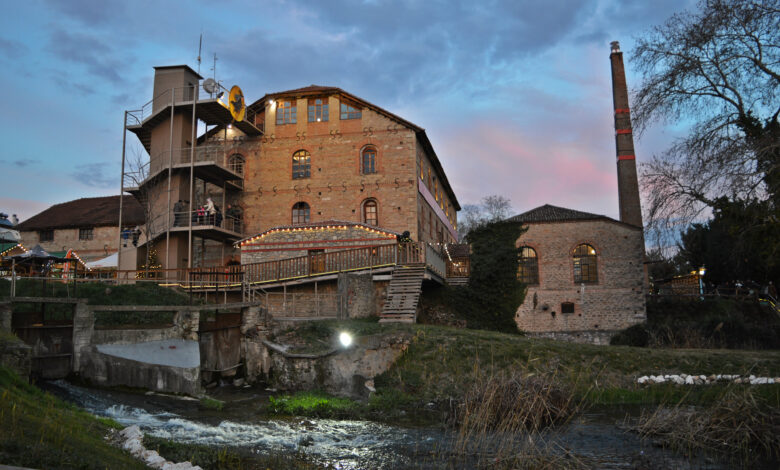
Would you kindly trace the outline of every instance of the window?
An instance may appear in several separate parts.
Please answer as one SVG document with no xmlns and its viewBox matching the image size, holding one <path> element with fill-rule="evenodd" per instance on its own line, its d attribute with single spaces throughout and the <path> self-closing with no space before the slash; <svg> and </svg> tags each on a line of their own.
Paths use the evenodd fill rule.
<svg viewBox="0 0 780 470">
<path fill-rule="evenodd" d="M 39 241 L 42 242 L 49 242 L 54 240 L 54 231 L 52 230 L 41 230 L 43 231 L 39 231 Z"/>
<path fill-rule="evenodd" d="M 364 202 L 363 207 L 363 220 L 365 224 L 377 226 L 378 225 L 377 204 L 376 200 L 369 199 Z"/>
<path fill-rule="evenodd" d="M 564 314 L 571 314 L 575 313 L 575 307 L 574 303 L 570 302 L 562 302 L 561 305 L 561 313 Z"/>
<path fill-rule="evenodd" d="M 590 244 L 581 244 L 575 248 L 573 256 L 574 278 L 574 283 L 598 283 L 597 270 L 597 255 L 595 250 Z"/>
<path fill-rule="evenodd" d="M 310 220 L 310 206 L 305 202 L 298 202 L 293 206 L 292 211 L 292 224 L 297 224 L 308 223 Z"/>
<path fill-rule="evenodd" d="M 539 285 L 538 260 L 536 251 L 532 248 L 527 246 L 523 246 L 518 251 L 518 270 L 517 277 L 519 281 L 527 285 Z"/>
<path fill-rule="evenodd" d="M 302 179 L 310 177 L 310 155 L 308 151 L 300 150 L 295 152 L 292 158 L 292 179 Z"/>
<path fill-rule="evenodd" d="M 93 228 L 80 228 L 79 231 L 79 240 L 92 240 L 93 238 Z"/>
<path fill-rule="evenodd" d="M 376 173 L 376 148 L 372 146 L 368 146 L 363 149 L 361 159 L 361 174 L 371 174 Z"/>
<path fill-rule="evenodd" d="M 276 124 L 278 125 L 296 123 L 297 121 L 297 109 L 295 103 L 292 101 L 279 101 L 278 104 L 276 114 Z"/>
<path fill-rule="evenodd" d="M 228 166 L 231 171 L 240 175 L 244 175 L 244 170 L 245 160 L 243 156 L 239 154 L 234 154 L 229 157 L 228 162 Z"/>
<path fill-rule="evenodd" d="M 361 110 L 355 106 L 341 102 L 340 109 L 340 119 L 344 120 L 353 119 L 361 119 L 362 115 Z"/>
<path fill-rule="evenodd" d="M 318 98 L 314 99 L 309 99 L 308 104 L 308 122 L 327 122 L 329 117 L 329 107 L 328 103 L 327 98 Z"/>
</svg>

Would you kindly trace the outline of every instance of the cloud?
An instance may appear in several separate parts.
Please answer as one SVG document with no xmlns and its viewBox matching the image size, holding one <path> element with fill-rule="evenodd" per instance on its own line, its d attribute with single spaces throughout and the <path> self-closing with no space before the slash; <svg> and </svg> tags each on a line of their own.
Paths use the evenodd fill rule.
<svg viewBox="0 0 780 470">
<path fill-rule="evenodd" d="M 18 59 L 25 56 L 29 52 L 29 48 L 25 45 L 17 41 L 0 37 L 0 53 L 6 57 L 10 59 Z"/>
<path fill-rule="evenodd" d="M 122 61 L 109 45 L 109 42 L 91 34 L 76 32 L 70 32 L 60 29 L 56 29 L 51 34 L 49 39 L 48 50 L 58 58 L 66 62 L 70 62 L 84 66 L 88 73 L 117 85 L 124 83 L 124 79 L 120 73 L 122 69 Z"/>
<path fill-rule="evenodd" d="M 113 169 L 114 165 L 108 165 L 105 163 L 89 163 L 76 166 L 74 170 L 68 174 L 78 182 L 84 185 L 102 189 L 110 189 L 118 184 L 118 178 L 115 174 L 107 175 L 105 173 L 108 169 Z"/>
</svg>

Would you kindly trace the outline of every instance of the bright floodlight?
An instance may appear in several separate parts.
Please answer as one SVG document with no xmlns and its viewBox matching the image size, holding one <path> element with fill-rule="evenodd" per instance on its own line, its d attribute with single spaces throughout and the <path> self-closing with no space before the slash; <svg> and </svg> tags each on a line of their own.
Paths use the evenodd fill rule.
<svg viewBox="0 0 780 470">
<path fill-rule="evenodd" d="M 350 334 L 346 332 L 342 332 L 339 336 L 339 340 L 343 347 L 348 347 L 350 346 L 352 342 L 352 338 Z"/>
</svg>

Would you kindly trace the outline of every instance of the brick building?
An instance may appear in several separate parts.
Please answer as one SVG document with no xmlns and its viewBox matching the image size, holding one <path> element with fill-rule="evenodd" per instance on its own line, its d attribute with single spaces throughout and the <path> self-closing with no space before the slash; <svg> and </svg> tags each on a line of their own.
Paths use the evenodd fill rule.
<svg viewBox="0 0 780 470">
<path fill-rule="evenodd" d="M 119 196 L 109 196 L 107 197 L 83 198 L 55 205 L 18 224 L 16 228 L 21 233 L 21 243 L 29 248 L 39 245 L 48 252 L 66 251 L 71 249 L 77 252 L 85 262 L 103 258 L 116 252 L 119 239 L 118 211 L 119 205 Z M 124 227 L 133 227 L 144 224 L 143 208 L 130 196 L 124 196 L 124 203 L 126 210 L 124 221 Z"/>
<path fill-rule="evenodd" d="M 319 231 L 325 239 L 334 236 L 327 221 L 351 223 L 395 234 L 408 231 L 414 241 L 444 243 L 457 241 L 456 223 L 459 204 L 424 129 L 337 87 L 313 86 L 269 94 L 242 109 L 242 119 L 237 119 L 219 96 L 199 97 L 202 78 L 187 66 L 155 67 L 155 97 L 139 111 L 127 112 L 126 128 L 137 135 L 149 154 L 149 162 L 136 172 L 124 167 L 123 187 L 149 209 L 148 230 L 164 268 L 221 266 L 240 257 L 236 242 L 249 243 L 248 238 L 281 227 L 308 226 L 307 235 Z M 199 209 L 209 199 L 219 208 L 216 215 L 203 215 Z M 207 131 L 196 137 L 196 121 L 207 126 Z M 276 257 L 293 252 L 279 249 Z"/>
<path fill-rule="evenodd" d="M 600 215 L 547 205 L 525 212 L 510 219 L 524 224 L 528 229 L 517 241 L 519 267 L 518 276 L 528 287 L 526 298 L 515 314 L 518 328 L 536 335 L 589 342 L 606 342 L 613 332 L 646 320 L 645 297 L 647 286 L 644 262 L 644 237 L 626 82 L 623 62 L 618 43 L 614 41 L 610 55 L 613 83 L 613 96 L 620 221 Z"/>
</svg>

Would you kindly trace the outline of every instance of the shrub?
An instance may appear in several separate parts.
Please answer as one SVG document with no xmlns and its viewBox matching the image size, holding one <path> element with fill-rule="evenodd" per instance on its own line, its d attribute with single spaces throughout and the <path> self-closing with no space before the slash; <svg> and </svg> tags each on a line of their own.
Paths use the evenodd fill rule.
<svg viewBox="0 0 780 470">
<path fill-rule="evenodd" d="M 650 341 L 650 334 L 645 324 L 636 324 L 614 335 L 610 340 L 610 345 L 619 345 L 639 347 L 647 347 Z"/>
</svg>

